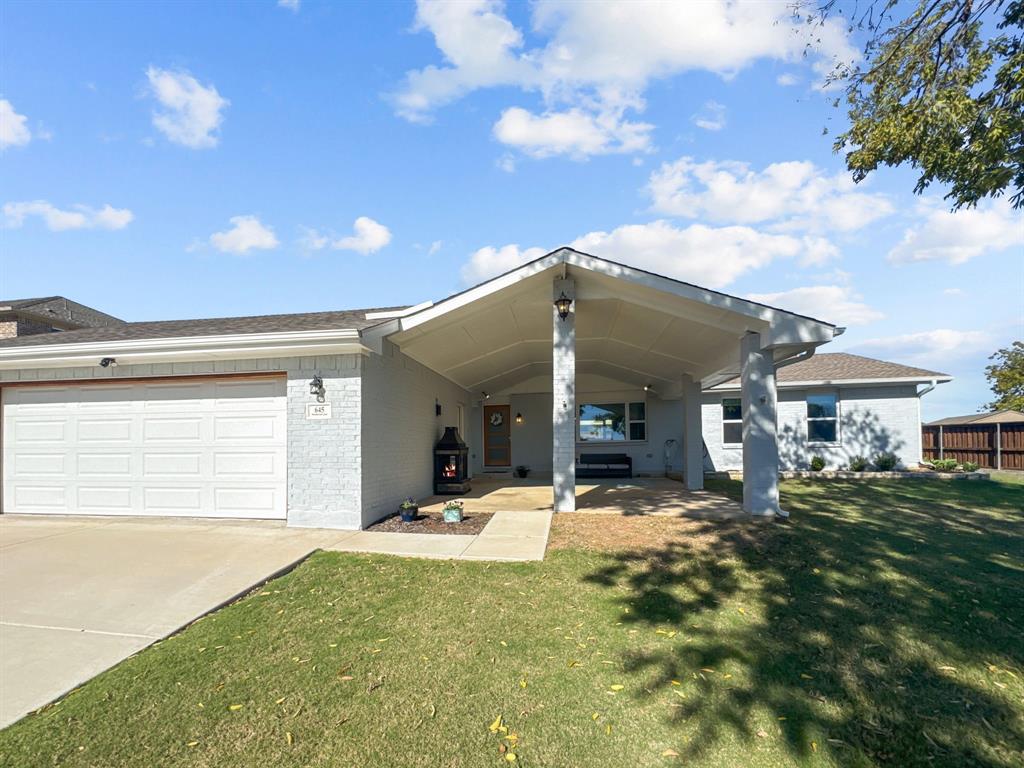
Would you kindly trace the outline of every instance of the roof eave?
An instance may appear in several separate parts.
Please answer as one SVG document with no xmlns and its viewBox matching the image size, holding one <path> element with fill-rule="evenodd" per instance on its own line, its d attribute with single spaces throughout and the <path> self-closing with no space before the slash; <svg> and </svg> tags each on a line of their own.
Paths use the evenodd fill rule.
<svg viewBox="0 0 1024 768">
<path fill-rule="evenodd" d="M 786 389 L 829 386 L 872 385 L 903 384 L 949 383 L 954 378 L 947 375 L 937 375 L 935 376 L 892 377 L 877 378 L 813 379 L 797 381 L 777 382 L 777 389 Z M 706 388 L 715 391 L 740 391 L 739 384 L 727 386 L 723 383 Z"/>
<path fill-rule="evenodd" d="M 291 357 L 332 354 L 367 354 L 370 350 L 362 343 L 359 330 L 349 329 L 217 335 L 128 340 L 113 340 L 0 348 L 0 371 L 33 368 L 57 368 L 95 365 L 104 357 L 113 357 L 121 364 L 133 364 L 277 357 Z"/>
</svg>

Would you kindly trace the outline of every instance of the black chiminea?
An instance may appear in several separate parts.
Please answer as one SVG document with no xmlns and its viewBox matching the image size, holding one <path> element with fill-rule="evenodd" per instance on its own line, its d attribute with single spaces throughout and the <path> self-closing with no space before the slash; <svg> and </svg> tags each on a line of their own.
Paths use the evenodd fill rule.
<svg viewBox="0 0 1024 768">
<path fill-rule="evenodd" d="M 446 427 L 444 434 L 434 448 L 434 486 L 435 494 L 460 494 L 467 493 L 470 489 L 470 484 L 468 478 L 468 447 L 461 438 L 456 427 Z"/>
</svg>

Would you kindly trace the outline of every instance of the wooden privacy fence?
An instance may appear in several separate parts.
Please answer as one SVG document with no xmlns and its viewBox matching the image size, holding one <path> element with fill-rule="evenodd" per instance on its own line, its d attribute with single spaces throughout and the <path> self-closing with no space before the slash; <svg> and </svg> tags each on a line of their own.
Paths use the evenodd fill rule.
<svg viewBox="0 0 1024 768">
<path fill-rule="evenodd" d="M 924 460 L 955 459 L 959 462 L 973 462 L 984 468 L 1024 470 L 1024 423 L 980 424 L 929 426 L 922 426 L 922 451 Z"/>
</svg>

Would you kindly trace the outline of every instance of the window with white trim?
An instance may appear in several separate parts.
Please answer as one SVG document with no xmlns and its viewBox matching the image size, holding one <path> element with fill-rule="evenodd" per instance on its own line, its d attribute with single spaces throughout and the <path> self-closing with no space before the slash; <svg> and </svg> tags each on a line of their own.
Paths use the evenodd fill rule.
<svg viewBox="0 0 1024 768">
<path fill-rule="evenodd" d="M 584 403 L 579 406 L 578 435 L 580 442 L 646 441 L 646 403 L 641 402 Z"/>
<path fill-rule="evenodd" d="M 838 443 L 838 393 L 815 393 L 807 395 L 807 434 L 809 443 Z"/>
<path fill-rule="evenodd" d="M 741 398 L 723 398 L 722 403 L 722 422 L 723 444 L 742 444 L 742 415 Z"/>
</svg>

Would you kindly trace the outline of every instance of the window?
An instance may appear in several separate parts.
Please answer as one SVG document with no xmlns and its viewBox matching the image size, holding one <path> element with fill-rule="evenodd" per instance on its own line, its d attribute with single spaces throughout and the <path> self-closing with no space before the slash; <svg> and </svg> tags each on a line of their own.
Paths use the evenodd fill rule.
<svg viewBox="0 0 1024 768">
<path fill-rule="evenodd" d="M 628 403 L 587 403 L 580 405 L 578 432 L 580 441 L 646 441 L 646 404 L 642 402 L 634 402 Z"/>
<path fill-rule="evenodd" d="M 833 393 L 823 393 L 807 395 L 807 427 L 808 441 L 812 443 L 836 443 L 838 438 L 838 396 Z"/>
<path fill-rule="evenodd" d="M 723 444 L 742 444 L 742 411 L 740 398 L 724 398 L 722 401 L 722 410 Z"/>
</svg>

